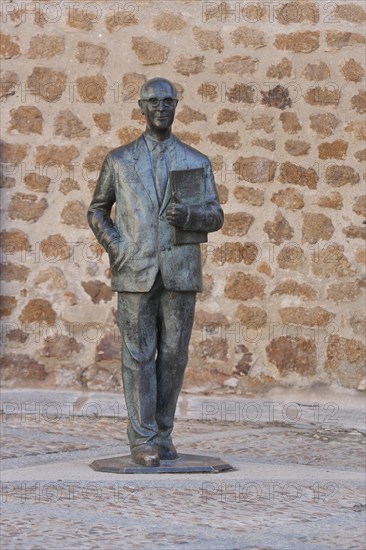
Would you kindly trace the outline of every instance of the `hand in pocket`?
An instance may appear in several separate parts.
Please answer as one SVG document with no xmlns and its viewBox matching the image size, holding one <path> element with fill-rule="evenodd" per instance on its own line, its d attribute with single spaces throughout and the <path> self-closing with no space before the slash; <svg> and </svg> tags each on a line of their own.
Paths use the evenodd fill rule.
<svg viewBox="0 0 366 550">
<path fill-rule="evenodd" d="M 108 247 L 108 252 L 110 261 L 110 265 L 111 269 L 119 268 L 121 265 L 125 257 L 125 248 L 121 240 L 115 240 L 111 241 Z"/>
</svg>

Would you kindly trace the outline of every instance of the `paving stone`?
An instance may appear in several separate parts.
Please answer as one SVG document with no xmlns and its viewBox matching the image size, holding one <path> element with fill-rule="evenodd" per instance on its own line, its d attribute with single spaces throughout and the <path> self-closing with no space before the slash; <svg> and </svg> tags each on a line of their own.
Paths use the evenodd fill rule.
<svg viewBox="0 0 366 550">
<path fill-rule="evenodd" d="M 126 434 L 127 421 L 123 398 L 120 393 L 62 392 L 46 390 L 13 390 L 2 392 L 3 471 L 2 476 L 2 537 L 4 548 L 77 548 L 83 550 L 114 547 L 159 550 L 175 550 L 182 546 L 190 550 L 260 550 L 322 550 L 364 547 L 364 413 L 361 394 L 349 395 L 318 391 L 289 395 L 287 390 L 267 396 L 247 398 L 232 396 L 180 396 L 174 435 L 179 452 L 217 456 L 233 465 L 235 471 L 213 474 L 111 474 L 93 471 L 88 465 L 96 459 L 128 454 Z"/>
</svg>

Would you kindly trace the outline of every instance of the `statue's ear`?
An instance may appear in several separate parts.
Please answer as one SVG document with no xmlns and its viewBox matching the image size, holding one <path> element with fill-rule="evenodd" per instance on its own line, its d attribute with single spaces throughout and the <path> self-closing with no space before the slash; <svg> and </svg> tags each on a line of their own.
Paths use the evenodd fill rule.
<svg viewBox="0 0 366 550">
<path fill-rule="evenodd" d="M 140 100 L 138 100 L 138 104 L 140 109 L 141 114 L 145 115 L 144 102 L 143 102 Z"/>
</svg>

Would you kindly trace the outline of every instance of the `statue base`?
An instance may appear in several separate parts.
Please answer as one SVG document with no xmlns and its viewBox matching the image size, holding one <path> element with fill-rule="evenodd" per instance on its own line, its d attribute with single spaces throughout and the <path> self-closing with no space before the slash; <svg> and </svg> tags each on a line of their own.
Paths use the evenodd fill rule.
<svg viewBox="0 0 366 550">
<path fill-rule="evenodd" d="M 137 464 L 133 462 L 130 455 L 121 456 L 104 459 L 97 459 L 90 464 L 90 467 L 96 471 L 121 474 L 149 474 L 172 473 L 216 473 L 224 471 L 234 471 L 234 468 L 217 457 L 204 456 L 200 455 L 179 454 L 177 459 L 173 460 L 160 460 L 160 466 L 153 467 L 149 467 Z"/>
</svg>

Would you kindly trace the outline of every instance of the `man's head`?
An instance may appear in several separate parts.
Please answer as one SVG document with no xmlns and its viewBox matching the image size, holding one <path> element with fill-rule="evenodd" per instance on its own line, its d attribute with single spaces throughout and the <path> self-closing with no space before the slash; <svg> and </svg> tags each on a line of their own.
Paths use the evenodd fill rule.
<svg viewBox="0 0 366 550">
<path fill-rule="evenodd" d="M 151 133 L 157 136 L 163 136 L 169 134 L 174 120 L 175 109 L 178 102 L 176 89 L 172 83 L 165 79 L 161 78 L 154 78 L 149 80 L 141 87 L 139 105 L 141 113 L 145 116 L 147 128 Z"/>
</svg>

